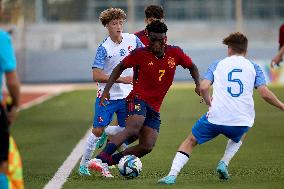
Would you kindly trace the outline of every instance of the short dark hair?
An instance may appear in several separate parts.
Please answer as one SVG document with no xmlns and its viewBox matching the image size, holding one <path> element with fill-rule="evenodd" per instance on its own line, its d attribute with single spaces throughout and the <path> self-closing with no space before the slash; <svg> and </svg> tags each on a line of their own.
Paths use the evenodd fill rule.
<svg viewBox="0 0 284 189">
<path fill-rule="evenodd" d="M 150 5 L 146 7 L 144 13 L 145 11 L 145 16 L 146 18 L 150 18 L 152 17 L 156 19 L 163 19 L 165 15 L 164 16 L 164 11 L 162 7 L 158 5 Z"/>
<path fill-rule="evenodd" d="M 159 33 L 166 33 L 168 29 L 166 24 L 158 20 L 156 20 L 152 22 L 146 26 L 146 31 L 147 29 L 148 33 L 152 32 Z"/>
<path fill-rule="evenodd" d="M 223 39 L 223 44 L 228 45 L 234 52 L 239 53 L 243 53 L 247 51 L 248 41 L 247 37 L 241 33 L 239 32 L 234 32 L 236 33 L 232 33 L 227 37 Z"/>
</svg>

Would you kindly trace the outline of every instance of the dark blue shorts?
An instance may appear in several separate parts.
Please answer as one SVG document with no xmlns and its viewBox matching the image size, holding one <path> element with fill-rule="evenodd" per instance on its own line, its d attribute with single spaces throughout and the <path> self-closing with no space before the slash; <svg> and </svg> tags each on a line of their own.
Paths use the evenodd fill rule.
<svg viewBox="0 0 284 189">
<path fill-rule="evenodd" d="M 100 98 L 98 98 L 96 99 L 95 108 L 95 113 L 93 121 L 93 126 L 94 128 L 101 127 L 105 127 L 109 125 L 113 118 L 114 113 L 116 113 L 119 126 L 121 127 L 125 127 L 125 123 L 127 116 L 127 112 L 126 99 L 110 100 L 107 101 L 107 105 L 105 106 L 100 105 Z"/>
<path fill-rule="evenodd" d="M 206 142 L 214 138 L 220 134 L 224 134 L 223 135 L 237 143 L 241 140 L 242 135 L 245 133 L 249 130 L 249 126 L 232 126 L 218 125 L 210 123 L 207 119 L 206 114 L 205 114 L 196 122 L 192 129 L 192 133 L 196 139 L 198 144 L 201 144 Z"/>
<path fill-rule="evenodd" d="M 160 117 L 160 113 L 157 112 L 150 106 L 144 101 L 140 99 L 134 98 L 136 99 L 132 99 L 128 100 L 128 116 L 136 114 L 137 115 L 141 115 L 145 117 L 145 121 L 144 121 L 143 125 L 147 126 L 156 130 L 159 132 L 161 122 Z"/>
</svg>

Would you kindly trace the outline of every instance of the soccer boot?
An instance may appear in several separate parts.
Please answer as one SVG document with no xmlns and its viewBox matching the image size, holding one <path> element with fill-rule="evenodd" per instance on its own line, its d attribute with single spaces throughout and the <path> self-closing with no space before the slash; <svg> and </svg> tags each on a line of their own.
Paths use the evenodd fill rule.
<svg viewBox="0 0 284 189">
<path fill-rule="evenodd" d="M 158 179 L 158 183 L 163 184 L 168 184 L 166 185 L 175 184 L 176 180 L 176 176 L 172 175 L 167 175 L 169 176 L 166 176 L 162 178 L 159 180 Z"/>
<path fill-rule="evenodd" d="M 103 162 L 99 159 L 93 158 L 95 159 L 90 160 L 88 164 L 89 169 L 94 170 L 92 171 L 100 172 L 103 176 L 108 178 L 112 178 L 114 177 L 109 170 L 108 165 L 107 163 L 101 163 Z"/>
<path fill-rule="evenodd" d="M 227 165 L 223 162 L 225 161 L 220 161 L 218 164 L 217 169 L 216 167 L 217 174 L 218 172 L 219 179 L 224 180 L 228 180 L 229 178 L 229 174 L 227 169 Z"/>
<path fill-rule="evenodd" d="M 96 149 L 99 149 L 103 146 L 107 139 L 107 135 L 104 131 L 100 138 L 97 142 L 96 147 Z"/>
<path fill-rule="evenodd" d="M 80 165 L 79 168 L 79 174 L 83 176 L 90 176 L 91 175 L 88 168 L 84 165 Z"/>
</svg>

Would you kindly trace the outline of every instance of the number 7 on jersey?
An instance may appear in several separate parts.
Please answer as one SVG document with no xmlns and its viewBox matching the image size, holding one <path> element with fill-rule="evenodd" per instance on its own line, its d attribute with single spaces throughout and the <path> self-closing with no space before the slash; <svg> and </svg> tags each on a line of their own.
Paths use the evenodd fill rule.
<svg viewBox="0 0 284 189">
<path fill-rule="evenodd" d="M 161 81 L 163 76 L 164 76 L 165 72 L 165 70 L 159 70 L 159 75 L 160 73 L 159 80 L 160 81 Z"/>
</svg>

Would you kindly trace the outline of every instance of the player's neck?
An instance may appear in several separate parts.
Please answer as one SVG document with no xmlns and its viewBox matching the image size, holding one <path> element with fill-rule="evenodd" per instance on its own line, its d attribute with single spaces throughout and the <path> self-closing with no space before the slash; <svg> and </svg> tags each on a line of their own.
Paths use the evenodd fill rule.
<svg viewBox="0 0 284 189">
<path fill-rule="evenodd" d="M 228 56 L 241 56 L 245 57 L 246 55 L 246 53 L 229 53 Z"/>
<path fill-rule="evenodd" d="M 123 37 L 121 35 L 119 36 L 110 36 L 111 39 L 114 43 L 119 44 L 122 42 Z"/>
</svg>

